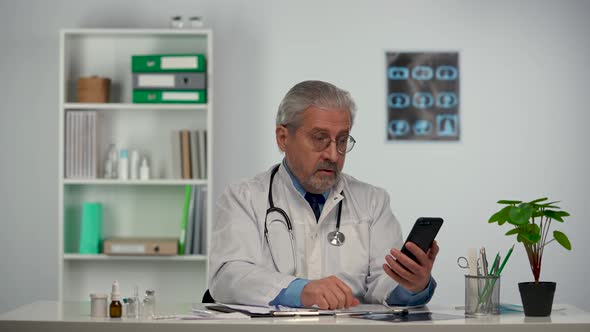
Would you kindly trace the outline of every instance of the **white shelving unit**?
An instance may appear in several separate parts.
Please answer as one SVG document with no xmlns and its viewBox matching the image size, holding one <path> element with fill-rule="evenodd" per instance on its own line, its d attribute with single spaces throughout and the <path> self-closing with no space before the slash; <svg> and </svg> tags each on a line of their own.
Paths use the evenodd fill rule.
<svg viewBox="0 0 590 332">
<path fill-rule="evenodd" d="M 135 285 L 142 290 L 153 288 L 159 301 L 184 302 L 198 302 L 207 287 L 207 255 L 149 256 L 112 256 L 101 254 L 79 254 L 77 249 L 82 206 L 83 202 L 101 202 L 103 207 L 103 239 L 111 237 L 148 237 L 179 238 L 181 225 L 185 185 L 207 186 L 207 243 L 211 221 L 211 213 L 213 113 L 213 71 L 212 34 L 211 30 L 83 29 L 61 30 L 60 42 L 59 151 L 59 285 L 59 301 L 89 300 L 89 294 L 94 292 L 109 293 L 112 281 L 119 280 L 123 297 L 131 296 Z M 207 70 L 207 104 L 133 104 L 132 96 L 131 56 L 143 54 L 180 54 L 185 53 L 205 53 Z M 94 179 L 70 179 L 65 177 L 65 117 L 68 110 L 97 111 L 97 157 L 98 177 Z M 207 157 L 208 163 L 206 179 L 180 179 L 173 151 L 174 133 L 182 129 L 207 129 Z M 104 161 L 111 142 L 120 148 L 136 149 L 150 160 L 151 179 L 147 180 L 122 180 L 104 179 Z M 76 83 L 79 77 L 93 75 L 111 78 L 110 103 L 76 103 Z"/>
</svg>

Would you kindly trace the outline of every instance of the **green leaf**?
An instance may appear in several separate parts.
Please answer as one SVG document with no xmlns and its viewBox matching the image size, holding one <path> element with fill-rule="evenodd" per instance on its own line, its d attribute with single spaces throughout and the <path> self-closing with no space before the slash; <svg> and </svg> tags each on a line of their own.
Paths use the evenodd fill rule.
<svg viewBox="0 0 590 332">
<path fill-rule="evenodd" d="M 554 231 L 553 234 L 555 240 L 565 248 L 568 250 L 571 250 L 571 244 L 567 236 L 563 233 L 559 231 Z"/>
<path fill-rule="evenodd" d="M 535 204 L 539 202 L 544 201 L 548 199 L 549 198 L 546 197 L 542 198 L 536 199 L 528 203 L 531 204 Z"/>
<path fill-rule="evenodd" d="M 549 218 L 562 222 L 564 222 L 564 221 L 558 212 L 559 211 L 549 210 L 545 210 L 544 209 L 543 214 Z"/>
<path fill-rule="evenodd" d="M 503 225 L 509 218 L 508 213 L 511 206 L 506 206 L 499 211 L 492 215 L 489 219 L 488 223 L 498 222 L 499 225 Z"/>
<path fill-rule="evenodd" d="M 531 233 L 521 233 L 518 235 L 527 240 L 522 242 L 528 242 L 532 244 L 536 243 L 540 240 L 540 236 L 539 234 Z"/>
<path fill-rule="evenodd" d="M 533 209 L 531 205 L 527 203 L 523 203 L 518 206 L 512 206 L 510 209 L 508 222 L 514 225 L 522 225 L 527 224 L 533 213 Z"/>
<path fill-rule="evenodd" d="M 541 238 L 540 233 L 540 229 L 538 225 L 536 224 L 524 224 L 526 225 L 519 226 L 519 237 L 521 237 L 522 242 L 529 243 L 527 244 L 532 244 L 537 243 L 540 239 Z"/>
<path fill-rule="evenodd" d="M 515 234 L 518 234 L 519 232 L 519 228 L 515 228 L 513 229 L 512 229 L 505 233 L 506 237 L 507 236 Z"/>
<path fill-rule="evenodd" d="M 556 214 L 562 217 L 570 216 L 570 214 L 568 212 L 564 211 L 559 211 L 555 212 L 558 213 Z"/>
<path fill-rule="evenodd" d="M 504 204 L 513 205 L 517 204 L 522 203 L 522 201 L 510 200 L 501 200 L 496 203 L 500 204 Z"/>
</svg>

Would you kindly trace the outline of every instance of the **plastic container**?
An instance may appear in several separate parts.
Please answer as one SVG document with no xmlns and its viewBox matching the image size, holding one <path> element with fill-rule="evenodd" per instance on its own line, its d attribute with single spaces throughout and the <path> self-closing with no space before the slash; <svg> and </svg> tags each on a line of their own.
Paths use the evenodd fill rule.
<svg viewBox="0 0 590 332">
<path fill-rule="evenodd" d="M 129 177 L 129 169 L 128 150 L 126 149 L 121 149 L 120 151 L 118 165 L 118 178 L 122 180 L 127 180 Z"/>
<path fill-rule="evenodd" d="M 98 318 L 107 317 L 107 306 L 108 298 L 107 294 L 99 293 L 94 293 L 90 294 L 91 300 L 90 315 L 94 318 Z"/>
<path fill-rule="evenodd" d="M 134 180 L 140 179 L 139 178 L 139 154 L 137 150 L 133 150 L 131 151 L 130 160 L 130 178 Z"/>
<path fill-rule="evenodd" d="M 143 180 L 148 180 L 150 177 L 150 171 L 146 158 L 143 158 L 140 169 L 140 179 Z"/>
</svg>

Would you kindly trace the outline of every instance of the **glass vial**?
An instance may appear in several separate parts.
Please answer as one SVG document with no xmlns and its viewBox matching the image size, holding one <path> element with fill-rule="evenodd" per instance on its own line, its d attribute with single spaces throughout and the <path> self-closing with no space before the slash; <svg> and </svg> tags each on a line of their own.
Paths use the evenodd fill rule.
<svg viewBox="0 0 590 332">
<path fill-rule="evenodd" d="M 139 317 L 139 308 L 140 304 L 139 301 L 138 288 L 139 287 L 135 286 L 134 291 L 134 296 L 128 299 L 127 317 L 130 318 L 138 319 Z"/>
<path fill-rule="evenodd" d="M 142 307 L 143 316 L 147 318 L 150 318 L 156 315 L 156 307 L 155 291 L 150 289 L 149 289 L 145 291 L 145 295 L 143 300 Z"/>
</svg>

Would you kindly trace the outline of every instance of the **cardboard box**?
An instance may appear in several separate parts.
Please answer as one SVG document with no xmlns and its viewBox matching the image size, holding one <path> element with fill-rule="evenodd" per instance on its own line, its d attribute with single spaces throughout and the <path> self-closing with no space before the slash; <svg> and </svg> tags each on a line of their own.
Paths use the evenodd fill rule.
<svg viewBox="0 0 590 332">
<path fill-rule="evenodd" d="M 177 255 L 178 251 L 178 244 L 177 239 L 167 238 L 112 238 L 104 241 L 103 246 L 103 253 L 109 255 L 150 255 L 154 256 Z"/>
</svg>

